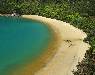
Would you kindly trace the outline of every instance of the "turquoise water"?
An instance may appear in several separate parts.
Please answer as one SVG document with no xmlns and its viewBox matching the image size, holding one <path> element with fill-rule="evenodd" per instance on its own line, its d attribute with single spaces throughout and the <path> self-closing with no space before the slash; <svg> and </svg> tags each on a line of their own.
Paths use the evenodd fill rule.
<svg viewBox="0 0 95 75">
<path fill-rule="evenodd" d="M 14 17 L 6 17 L 2 16 L 4 17 L 0 17 L 0 75 L 4 75 L 3 72 L 5 73 L 4 69 L 5 70 L 6 68 L 6 72 L 8 68 L 9 69 L 11 65 L 16 66 L 12 64 L 14 64 L 18 65 L 21 64 L 25 64 L 27 59 L 31 60 L 33 63 L 34 59 L 39 58 L 39 54 L 40 55 L 45 51 L 49 44 L 52 38 L 52 32 L 50 32 L 50 30 L 47 26 L 42 23 L 34 21 L 27 19 L 20 18 Z"/>
</svg>

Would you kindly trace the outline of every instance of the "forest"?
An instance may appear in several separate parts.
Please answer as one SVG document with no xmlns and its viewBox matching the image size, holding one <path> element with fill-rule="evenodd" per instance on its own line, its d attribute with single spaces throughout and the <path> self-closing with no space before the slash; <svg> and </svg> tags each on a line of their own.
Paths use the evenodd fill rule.
<svg viewBox="0 0 95 75">
<path fill-rule="evenodd" d="M 81 29 L 85 32 L 86 32 L 88 36 L 84 41 L 90 44 L 91 46 L 91 48 L 86 52 L 85 57 L 82 61 L 83 62 L 79 62 L 79 65 L 78 63 L 77 68 L 78 70 L 73 72 L 74 74 L 75 75 L 95 75 L 95 0 L 0 0 L 0 13 L 3 14 L 12 14 L 14 10 L 15 11 L 20 14 L 22 15 L 24 14 L 39 15 L 52 18 L 56 18 L 54 19 L 65 21 L 80 29 Z"/>
</svg>

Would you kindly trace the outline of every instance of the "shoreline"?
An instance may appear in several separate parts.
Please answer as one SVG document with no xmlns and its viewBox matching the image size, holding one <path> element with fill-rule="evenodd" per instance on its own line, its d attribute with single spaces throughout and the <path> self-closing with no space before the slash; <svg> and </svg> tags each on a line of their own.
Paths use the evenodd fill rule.
<svg viewBox="0 0 95 75">
<path fill-rule="evenodd" d="M 46 60 L 45 58 L 49 58 L 50 58 L 45 66 L 36 72 L 35 73 L 34 75 L 73 75 L 72 71 L 74 70 L 72 69 L 77 70 L 76 67 L 76 66 L 78 63 L 79 62 L 83 60 L 81 59 L 83 59 L 86 52 L 86 50 L 88 50 L 90 46 L 90 45 L 84 42 L 83 43 L 84 38 L 88 37 L 87 36 L 86 33 L 85 33 L 81 30 L 77 28 L 74 27 L 68 23 L 58 20 L 44 17 L 35 15 L 24 15 L 21 17 L 30 19 L 45 23 L 47 25 L 54 31 L 55 35 L 57 35 L 58 36 L 56 41 L 58 41 L 58 42 L 55 47 L 56 48 L 52 50 L 53 51 L 57 53 L 53 54 L 51 53 L 51 48 L 50 50 L 50 53 L 54 56 L 51 57 L 51 59 L 48 54 L 44 54 L 48 57 L 43 56 L 45 57 L 42 57 Z M 49 51 L 48 49 L 47 51 Z"/>
<path fill-rule="evenodd" d="M 21 17 L 26 18 L 39 21 L 44 23 L 50 27 L 52 27 L 50 28 L 54 31 L 55 35 L 58 35 L 58 37 L 57 41 L 59 41 L 56 46 L 57 47 L 55 51 L 56 51 L 55 55 L 52 58 L 46 65 L 46 66 L 42 68 L 34 74 L 37 75 L 73 75 L 72 71 L 74 70 L 78 70 L 76 68 L 76 64 L 77 66 L 78 62 L 81 62 L 84 57 L 84 56 L 86 52 L 86 50 L 88 50 L 90 46 L 90 45 L 84 42 L 83 43 L 84 38 L 88 37 L 87 36 L 86 33 L 85 33 L 81 30 L 77 28 L 74 27 L 68 23 L 58 20 L 44 17 L 36 15 L 24 15 Z"/>
</svg>

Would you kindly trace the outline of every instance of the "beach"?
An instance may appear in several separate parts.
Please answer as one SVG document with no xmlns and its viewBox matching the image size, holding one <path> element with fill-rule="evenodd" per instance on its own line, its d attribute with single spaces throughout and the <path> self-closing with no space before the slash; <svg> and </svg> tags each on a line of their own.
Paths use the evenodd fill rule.
<svg viewBox="0 0 95 75">
<path fill-rule="evenodd" d="M 53 46 L 50 46 L 48 51 L 50 52 L 46 52 L 43 56 L 44 57 L 40 59 L 40 63 L 35 63 L 35 66 L 33 67 L 41 67 L 36 69 L 35 69 L 33 73 L 31 74 L 36 75 L 73 75 L 72 71 L 74 70 L 78 70 L 76 68 L 76 64 L 77 66 L 78 62 L 81 62 L 84 57 L 86 50 L 88 50 L 90 47 L 90 45 L 84 42 L 83 43 L 84 38 L 88 37 L 87 36 L 86 33 L 81 30 L 77 28 L 76 28 L 68 23 L 58 20 L 44 17 L 36 15 L 24 15 L 21 17 L 30 19 L 34 20 L 44 23 L 50 27 L 53 31 L 55 35 L 56 39 L 55 40 L 54 44 L 51 45 Z M 27 74 L 24 73 L 20 75 L 30 75 L 31 71 L 33 64 L 31 67 L 31 64 L 27 66 L 27 70 Z M 46 60 L 45 61 L 45 62 L 42 61 Z M 26 69 L 24 70 L 25 72 L 26 70 Z"/>
</svg>

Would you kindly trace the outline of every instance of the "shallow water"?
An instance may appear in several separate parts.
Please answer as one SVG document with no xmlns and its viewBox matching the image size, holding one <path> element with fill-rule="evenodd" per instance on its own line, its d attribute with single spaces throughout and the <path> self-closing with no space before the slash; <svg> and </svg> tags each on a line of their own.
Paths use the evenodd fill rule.
<svg viewBox="0 0 95 75">
<path fill-rule="evenodd" d="M 31 60 L 32 62 L 37 58 L 39 58 L 39 54 L 40 55 L 45 51 L 49 44 L 52 39 L 53 35 L 52 37 L 52 32 L 50 32 L 50 30 L 47 26 L 42 23 L 35 21 L 30 20 L 28 19 L 13 17 L 6 17 L 2 16 L 4 17 L 0 17 L 0 75 L 6 75 L 6 70 L 7 72 L 12 64 L 15 68 L 15 66 L 18 65 L 24 64 L 28 62 L 28 61 L 25 60 Z M 17 64 L 15 65 L 13 64 Z"/>
</svg>

